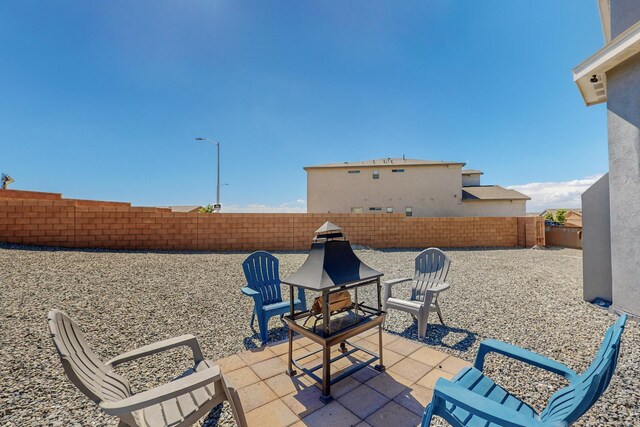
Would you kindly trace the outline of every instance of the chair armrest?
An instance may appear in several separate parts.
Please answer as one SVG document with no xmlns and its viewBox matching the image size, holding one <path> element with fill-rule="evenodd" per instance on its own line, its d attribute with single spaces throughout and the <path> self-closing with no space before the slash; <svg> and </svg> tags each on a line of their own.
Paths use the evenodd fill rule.
<svg viewBox="0 0 640 427">
<path fill-rule="evenodd" d="M 241 292 L 245 295 L 252 297 L 254 301 L 255 306 L 259 309 L 261 310 L 262 306 L 263 306 L 262 295 L 261 293 L 247 286 L 241 288 Z"/>
<path fill-rule="evenodd" d="M 491 339 L 488 339 L 481 342 L 474 364 L 475 368 L 481 371 L 483 370 L 484 360 L 486 355 L 491 352 L 497 353 L 548 371 L 564 377 L 570 381 L 575 380 L 578 376 L 575 372 L 566 366 L 558 362 L 528 350 L 503 342 Z"/>
<path fill-rule="evenodd" d="M 130 413 L 182 395 L 217 381 L 221 379 L 219 366 L 213 366 L 200 372 L 194 373 L 187 376 L 160 386 L 134 395 L 118 401 L 103 401 L 99 403 L 100 408 L 109 415 L 118 416 Z"/>
<path fill-rule="evenodd" d="M 405 277 L 405 278 L 392 279 L 390 280 L 384 281 L 384 289 L 383 293 L 384 299 L 385 301 L 392 296 L 392 287 L 395 285 L 406 282 L 412 281 L 412 278 Z"/>
<path fill-rule="evenodd" d="M 249 296 L 255 299 L 258 298 L 259 298 L 260 302 L 262 299 L 262 295 L 258 292 L 251 288 L 247 286 L 241 288 L 241 292 L 245 295 Z"/>
<path fill-rule="evenodd" d="M 120 364 L 178 347 L 182 346 L 186 346 L 190 347 L 193 353 L 194 364 L 197 364 L 203 360 L 204 360 L 202 352 L 195 336 L 189 334 L 150 344 L 117 356 L 106 363 L 109 367 L 114 367 Z"/>
<path fill-rule="evenodd" d="M 405 278 L 401 278 L 393 279 L 385 281 L 384 282 L 385 287 L 388 286 L 393 286 L 399 283 L 407 282 L 412 280 L 412 278 L 406 277 Z"/>
<path fill-rule="evenodd" d="M 428 289 L 427 288 L 427 292 L 436 293 L 438 293 L 447 289 L 450 287 L 450 284 L 442 282 L 443 283 L 439 283 Z"/>
<path fill-rule="evenodd" d="M 509 427 L 537 426 L 541 425 L 537 420 L 523 415 L 512 409 L 471 391 L 461 386 L 451 382 L 441 377 L 435 384 L 433 399 L 431 405 L 434 405 L 434 409 L 433 414 L 441 416 L 439 409 L 446 411 L 445 402 L 453 404 L 492 423 L 502 426 Z"/>
</svg>

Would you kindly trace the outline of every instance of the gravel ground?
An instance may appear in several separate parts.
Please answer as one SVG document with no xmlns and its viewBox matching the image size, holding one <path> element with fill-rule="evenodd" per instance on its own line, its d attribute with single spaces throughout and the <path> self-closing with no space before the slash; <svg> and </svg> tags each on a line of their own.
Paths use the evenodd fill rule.
<svg viewBox="0 0 640 427">
<path fill-rule="evenodd" d="M 253 303 L 238 292 L 244 280 L 241 265 L 246 253 L 190 253 L 56 250 L 0 245 L 0 319 L 0 426 L 116 426 L 115 419 L 103 415 L 96 406 L 75 389 L 65 377 L 47 333 L 46 312 L 53 307 L 66 311 L 81 325 L 94 351 L 105 360 L 132 348 L 185 333 L 196 334 L 207 358 L 216 359 L 259 345 L 258 336 L 247 326 Z M 448 327 L 440 326 L 434 313 L 424 344 L 471 361 L 482 338 L 496 338 L 540 352 L 581 372 L 594 356 L 605 330 L 616 318 L 601 309 L 581 301 L 582 264 L 580 250 L 478 249 L 474 250 L 446 250 L 453 262 L 449 277 L 452 288 L 441 296 L 441 305 Z M 617 372 L 603 398 L 575 425 L 604 426 L 640 426 L 640 335 L 636 321 L 628 322 Z M 488 374 L 539 409 L 562 381 L 498 357 L 489 357 Z M 131 380 L 136 392 L 177 377 L 189 364 L 189 351 L 182 348 L 130 364 L 120 371 Z M 417 250 L 384 251 L 364 250 L 355 251 L 366 263 L 384 272 L 387 279 L 410 274 Z M 386 323 L 389 331 L 417 340 L 417 326 L 406 313 L 391 312 Z M 279 253 L 282 278 L 296 270 L 305 261 L 306 253 Z M 227 404 L 213 413 L 208 424 L 232 425 Z M 286 333 L 277 319 L 271 319 L 272 339 L 284 338 Z M 361 297 L 371 300 L 373 293 L 362 292 Z"/>
</svg>

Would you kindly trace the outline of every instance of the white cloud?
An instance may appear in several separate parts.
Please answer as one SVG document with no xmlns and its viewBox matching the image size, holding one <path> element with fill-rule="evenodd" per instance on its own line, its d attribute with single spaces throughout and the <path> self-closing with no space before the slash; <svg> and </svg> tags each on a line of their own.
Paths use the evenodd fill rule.
<svg viewBox="0 0 640 427">
<path fill-rule="evenodd" d="M 277 205 L 256 204 L 242 205 L 222 205 L 222 212 L 231 213 L 306 213 L 306 202 L 302 199 L 298 199 L 293 202 L 288 202 Z"/>
<path fill-rule="evenodd" d="M 558 208 L 581 208 L 581 194 L 586 190 L 594 183 L 604 175 L 599 174 L 575 180 L 560 182 L 537 182 L 519 185 L 508 186 L 507 188 L 517 190 L 532 198 L 527 203 L 527 212 L 540 212 L 545 209 Z"/>
</svg>

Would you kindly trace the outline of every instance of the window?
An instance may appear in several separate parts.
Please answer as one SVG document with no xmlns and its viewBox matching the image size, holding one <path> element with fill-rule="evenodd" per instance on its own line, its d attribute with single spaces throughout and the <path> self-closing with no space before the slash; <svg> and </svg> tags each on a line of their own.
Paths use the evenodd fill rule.
<svg viewBox="0 0 640 427">
<path fill-rule="evenodd" d="M 393 207 L 387 207 L 386 210 L 387 213 L 393 213 Z"/>
<path fill-rule="evenodd" d="M 382 211 L 382 208 L 380 207 L 371 207 L 370 206 L 369 211 Z"/>
<path fill-rule="evenodd" d="M 351 213 L 363 213 L 363 208 L 361 207 L 352 207 L 351 209 Z"/>
<path fill-rule="evenodd" d="M 405 209 L 405 213 L 407 217 L 412 217 L 413 215 L 412 207 L 406 207 Z"/>
<path fill-rule="evenodd" d="M 373 179 L 379 179 L 379 172 L 378 170 L 374 170 L 373 173 Z"/>
<path fill-rule="evenodd" d="M 404 169 L 392 169 L 392 172 L 395 173 L 404 173 Z"/>
<path fill-rule="evenodd" d="M 351 174 L 359 174 L 360 172 L 360 170 L 349 170 L 348 173 Z"/>
</svg>

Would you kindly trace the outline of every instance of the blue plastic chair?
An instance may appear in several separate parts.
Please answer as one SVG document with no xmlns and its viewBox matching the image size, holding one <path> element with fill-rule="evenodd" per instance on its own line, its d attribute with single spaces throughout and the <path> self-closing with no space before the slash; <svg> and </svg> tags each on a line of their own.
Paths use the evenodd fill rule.
<svg viewBox="0 0 640 427">
<path fill-rule="evenodd" d="M 268 318 L 278 315 L 282 316 L 290 310 L 290 302 L 282 300 L 279 273 L 279 261 L 274 255 L 264 251 L 258 251 L 251 254 L 242 264 L 247 283 L 241 290 L 243 294 L 250 296 L 254 299 L 255 306 L 250 322 L 252 329 L 257 314 L 260 335 L 263 345 L 268 341 Z M 306 302 L 303 288 L 298 288 L 298 299 L 294 299 L 294 305 L 297 310 L 306 310 Z"/>
<path fill-rule="evenodd" d="M 564 365 L 530 351 L 508 344 L 494 340 L 485 340 L 481 344 L 473 367 L 462 369 L 451 381 L 441 378 L 436 383 L 432 401 L 426 408 L 423 416 L 422 427 L 430 426 L 432 415 L 440 416 L 453 426 L 483 426 L 488 425 L 511 426 L 569 426 L 581 416 L 594 404 L 607 388 L 614 372 L 618 357 L 621 338 L 627 318 L 624 314 L 608 330 L 601 346 L 592 363 L 580 376 Z M 492 351 L 565 377 L 571 383 L 551 396 L 545 409 L 539 414 L 531 407 L 508 392 L 482 373 L 485 356 Z"/>
</svg>

